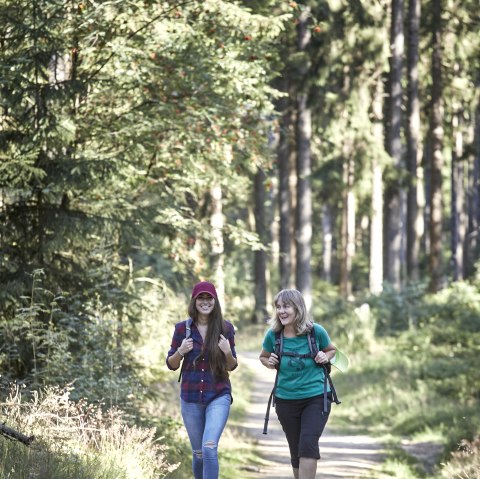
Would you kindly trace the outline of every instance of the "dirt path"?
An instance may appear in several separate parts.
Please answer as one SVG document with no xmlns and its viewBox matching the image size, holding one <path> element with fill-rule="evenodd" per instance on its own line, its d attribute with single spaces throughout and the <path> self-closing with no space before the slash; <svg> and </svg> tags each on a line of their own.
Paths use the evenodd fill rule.
<svg viewBox="0 0 480 479">
<path fill-rule="evenodd" d="M 258 360 L 258 353 L 239 353 L 239 361 L 246 366 L 251 368 L 255 375 L 250 406 L 243 426 L 246 433 L 253 438 L 265 462 L 258 470 L 247 467 L 242 473 L 242 479 L 292 479 L 292 473 L 286 440 L 273 408 L 271 409 L 267 435 L 262 434 L 267 402 L 274 382 L 275 371 L 263 367 Z M 321 460 L 318 468 L 317 477 L 324 479 L 350 479 L 363 477 L 372 478 L 376 467 L 381 463 L 383 458 L 381 445 L 372 438 L 365 436 L 336 434 L 332 429 L 327 427 L 320 441 Z"/>
</svg>

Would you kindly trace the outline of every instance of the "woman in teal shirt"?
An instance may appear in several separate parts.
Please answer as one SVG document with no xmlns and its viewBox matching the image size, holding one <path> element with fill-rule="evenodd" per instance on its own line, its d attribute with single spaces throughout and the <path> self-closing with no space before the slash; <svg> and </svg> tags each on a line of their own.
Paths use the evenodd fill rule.
<svg viewBox="0 0 480 479">
<path fill-rule="evenodd" d="M 320 457 L 318 442 L 328 420 L 332 398 L 328 392 L 328 410 L 324 412 L 324 384 L 326 380 L 323 368 L 317 365 L 328 363 L 334 356 L 336 351 L 327 332 L 322 326 L 315 324 L 309 319 L 304 299 L 301 293 L 294 289 L 286 289 L 279 292 L 274 299 L 275 314 L 269 321 L 270 327 L 264 338 L 259 360 L 265 367 L 273 369 L 279 367 L 277 385 L 275 391 L 275 409 L 289 446 L 294 479 L 315 479 L 317 462 Z M 318 352 L 314 358 L 310 356 L 309 331 L 314 328 Z M 275 352 L 276 333 L 282 333 L 283 352 L 280 365 L 278 356 Z"/>
</svg>

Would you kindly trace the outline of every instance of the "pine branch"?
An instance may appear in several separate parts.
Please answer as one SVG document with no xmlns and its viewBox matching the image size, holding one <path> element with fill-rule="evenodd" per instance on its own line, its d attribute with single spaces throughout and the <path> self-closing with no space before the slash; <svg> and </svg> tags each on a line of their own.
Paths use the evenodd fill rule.
<svg viewBox="0 0 480 479">
<path fill-rule="evenodd" d="M 188 0 L 173 6 L 169 9 L 154 17 L 139 28 L 131 33 L 126 37 L 126 42 L 132 38 L 140 32 L 160 19 L 168 16 L 170 12 L 189 4 L 194 2 L 197 0 Z M 106 65 L 115 55 L 117 53 L 113 52 L 101 63 L 101 65 L 89 76 L 88 80 L 93 79 Z"/>
</svg>

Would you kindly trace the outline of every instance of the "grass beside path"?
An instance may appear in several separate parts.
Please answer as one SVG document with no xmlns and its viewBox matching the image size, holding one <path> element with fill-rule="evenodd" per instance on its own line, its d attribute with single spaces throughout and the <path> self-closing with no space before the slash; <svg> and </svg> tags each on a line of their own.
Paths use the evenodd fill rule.
<svg viewBox="0 0 480 479">
<path fill-rule="evenodd" d="M 425 367 L 421 362 L 413 363 L 411 354 L 405 354 L 402 338 L 375 340 L 369 351 L 348 351 L 353 364 L 347 374 L 333 372 L 333 378 L 342 402 L 341 406 L 335 406 L 330 426 L 335 429 L 335 434 L 369 437 L 385 445 L 385 460 L 376 477 L 402 479 L 447 479 L 455 477 L 452 466 L 465 460 L 475 463 L 469 468 L 476 472 L 462 475 L 462 467 L 455 466 L 457 476 L 467 479 L 477 478 L 478 469 L 472 456 L 478 458 L 478 443 L 465 443 L 464 452 L 460 451 L 452 456 L 445 452 L 456 434 L 461 434 L 462 426 L 466 432 L 479 422 L 480 413 L 477 402 L 465 402 L 442 396 L 437 388 L 429 387 L 428 379 L 420 374 Z M 248 396 L 253 386 L 247 383 L 252 380 L 245 368 L 240 368 L 231 376 L 237 403 L 233 410 L 230 425 L 234 428 L 241 421 L 249 400 Z M 236 340 L 238 350 L 259 353 L 266 325 L 248 327 L 238 332 Z M 261 450 L 252 443 L 248 453 L 248 463 L 259 468 L 262 464 Z M 265 406 L 268 398 L 269 391 L 265 396 Z M 469 457 L 467 450 L 474 451 Z M 242 460 L 236 466 L 247 462 Z M 448 463 L 443 468 L 441 462 Z"/>
<path fill-rule="evenodd" d="M 442 381 L 441 370 L 437 381 L 435 367 L 440 367 L 433 363 L 427 366 L 426 358 L 405 350 L 411 347 L 411 340 L 399 337 L 382 339 L 374 338 L 368 348 L 356 351 L 344 346 L 352 361 L 352 367 L 346 375 L 335 371 L 333 378 L 342 401 L 342 405 L 336 406 L 325 437 L 337 435 L 344 437 L 366 437 L 385 446 L 385 460 L 375 475 L 370 471 L 369 479 L 379 478 L 406 479 L 450 479 L 454 477 L 465 479 L 478 479 L 480 448 L 479 442 L 465 442 L 462 450 L 452 456 L 444 452 L 460 433 L 474 429 L 479 422 L 480 409 L 477 401 L 464 401 L 441 395 L 446 386 L 456 390 L 455 381 L 461 381 L 463 376 L 451 374 L 447 379 L 453 383 Z M 265 448 L 258 438 L 253 439 L 244 431 L 253 394 L 255 366 L 249 369 L 240 357 L 239 367 L 231 375 L 234 400 L 229 420 L 220 444 L 221 479 L 254 479 L 257 471 L 264 471 L 274 464 L 261 455 Z M 240 354 L 249 352 L 255 357 L 259 354 L 266 325 L 241 328 L 236 335 L 236 347 Z M 181 468 L 166 477 L 172 479 L 189 479 L 190 461 L 186 437 L 182 438 Z M 270 390 L 262 395 L 261 411 L 255 421 L 259 431 L 263 426 L 263 418 Z M 283 436 L 278 445 L 278 451 L 285 451 L 286 445 Z M 270 479 L 268 475 L 260 474 L 264 479 Z M 271 476 L 271 479 L 279 479 L 283 476 Z M 273 377 L 268 389 L 273 387 Z M 273 410 L 270 417 L 276 417 Z M 363 454 L 368 455 L 368 447 Z M 443 461 L 446 466 L 438 466 Z"/>
</svg>

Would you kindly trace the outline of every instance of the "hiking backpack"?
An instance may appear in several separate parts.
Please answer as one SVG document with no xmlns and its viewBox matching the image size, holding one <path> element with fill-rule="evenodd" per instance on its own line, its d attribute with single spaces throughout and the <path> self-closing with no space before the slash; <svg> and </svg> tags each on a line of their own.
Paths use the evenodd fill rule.
<svg viewBox="0 0 480 479">
<path fill-rule="evenodd" d="M 189 339 L 191 335 L 191 326 L 193 321 L 192 318 L 188 318 L 186 321 L 186 332 L 185 339 Z M 180 382 L 182 377 L 183 371 L 184 370 L 185 358 L 182 362 L 182 363 L 179 375 L 178 382 Z"/>
<path fill-rule="evenodd" d="M 268 423 L 269 419 L 270 408 L 275 405 L 275 395 L 282 356 L 287 356 L 299 358 L 310 358 L 314 359 L 319 351 L 316 341 L 314 326 L 312 327 L 308 334 L 307 338 L 310 351 L 308 354 L 301 354 L 294 352 L 287 352 L 283 351 L 283 330 L 275 333 L 275 342 L 274 353 L 278 356 L 279 360 L 278 364 L 273 388 L 269 398 L 267 408 L 264 425 L 263 434 L 267 434 Z M 323 364 L 317 364 L 317 366 L 322 368 L 325 376 L 323 396 L 323 411 L 328 412 L 328 401 L 327 380 L 330 387 L 333 401 L 337 404 L 341 403 L 339 400 L 330 375 L 331 369 L 331 364 L 330 362 Z"/>
</svg>

